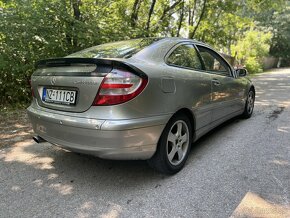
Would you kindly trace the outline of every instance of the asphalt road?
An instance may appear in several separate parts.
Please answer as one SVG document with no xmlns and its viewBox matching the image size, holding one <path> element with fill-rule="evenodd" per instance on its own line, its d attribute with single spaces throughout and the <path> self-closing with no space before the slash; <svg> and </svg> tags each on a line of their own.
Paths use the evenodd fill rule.
<svg viewBox="0 0 290 218">
<path fill-rule="evenodd" d="M 155 172 L 143 161 L 108 161 L 84 155 L 79 155 L 56 148 L 47 143 L 37 144 L 30 140 L 26 140 L 7 146 L 0 147 L 0 217 L 290 217 L 290 69 L 283 69 L 272 72 L 264 73 L 253 79 L 256 85 L 257 94 L 256 104 L 253 116 L 248 120 L 234 119 L 219 127 L 194 144 L 185 168 L 178 174 L 168 177 Z"/>
</svg>

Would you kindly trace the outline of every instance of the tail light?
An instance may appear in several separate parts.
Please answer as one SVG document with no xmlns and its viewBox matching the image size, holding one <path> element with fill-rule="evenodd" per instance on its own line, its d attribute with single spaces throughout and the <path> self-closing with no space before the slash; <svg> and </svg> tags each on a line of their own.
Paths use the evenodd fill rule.
<svg viewBox="0 0 290 218">
<path fill-rule="evenodd" d="M 148 81 L 147 78 L 142 78 L 130 72 L 124 70 L 118 69 L 113 69 L 104 79 L 101 84 L 97 95 L 93 103 L 93 106 L 97 106 L 114 105 L 123 103 L 128 101 L 132 99 L 141 93 L 146 86 Z"/>
</svg>

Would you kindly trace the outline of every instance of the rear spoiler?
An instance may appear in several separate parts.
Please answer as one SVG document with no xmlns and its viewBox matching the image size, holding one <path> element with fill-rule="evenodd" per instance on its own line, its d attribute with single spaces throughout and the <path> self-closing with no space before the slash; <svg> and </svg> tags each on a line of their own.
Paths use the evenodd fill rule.
<svg viewBox="0 0 290 218">
<path fill-rule="evenodd" d="M 112 60 L 101 59 L 89 58 L 57 58 L 55 59 L 49 59 L 41 60 L 36 63 L 36 68 L 43 68 L 54 67 L 69 66 L 79 64 L 100 64 L 111 65 L 112 61 Z"/>
<path fill-rule="evenodd" d="M 35 66 L 37 70 L 34 74 L 34 76 L 38 76 L 43 75 L 39 70 L 46 68 L 57 67 L 64 67 L 82 65 L 87 64 L 89 65 L 94 64 L 96 65 L 96 69 L 94 71 L 85 73 L 86 74 L 79 72 L 77 76 L 90 76 L 88 75 L 95 76 L 97 72 L 98 73 L 108 73 L 114 68 L 120 68 L 126 70 L 127 70 L 143 78 L 147 78 L 147 75 L 142 71 L 138 68 L 128 63 L 121 60 L 104 59 L 90 58 L 58 58 L 54 59 L 47 59 L 38 61 Z M 65 76 L 68 74 L 64 72 L 60 74 L 63 76 Z M 50 73 L 51 76 L 54 73 Z M 57 75 L 60 75 L 59 72 Z"/>
</svg>

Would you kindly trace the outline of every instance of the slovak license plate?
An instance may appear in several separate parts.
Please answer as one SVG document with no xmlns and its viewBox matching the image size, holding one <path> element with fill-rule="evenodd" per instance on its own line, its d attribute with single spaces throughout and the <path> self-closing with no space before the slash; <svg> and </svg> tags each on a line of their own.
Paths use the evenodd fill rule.
<svg viewBox="0 0 290 218">
<path fill-rule="evenodd" d="M 75 91 L 69 90 L 55 89 L 43 88 L 42 99 L 44 101 L 49 103 L 60 104 L 70 105 L 74 105 L 76 101 L 76 96 L 77 92 Z"/>
</svg>

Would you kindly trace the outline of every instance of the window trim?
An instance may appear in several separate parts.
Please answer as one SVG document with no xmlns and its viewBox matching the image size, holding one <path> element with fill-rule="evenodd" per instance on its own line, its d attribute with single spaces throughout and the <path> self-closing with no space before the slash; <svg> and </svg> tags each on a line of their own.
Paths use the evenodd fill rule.
<svg viewBox="0 0 290 218">
<path fill-rule="evenodd" d="M 176 44 L 168 51 L 164 57 L 164 61 L 166 65 L 173 67 L 175 67 L 183 69 L 187 69 L 195 71 L 207 72 L 205 71 L 205 67 L 198 50 L 197 49 L 194 43 L 190 41 L 184 41 L 186 42 L 181 42 Z M 180 46 L 182 46 L 183 45 L 192 45 L 195 50 L 199 60 L 201 64 L 201 68 L 203 69 L 194 69 L 196 68 L 182 66 L 168 63 L 168 61 L 167 61 L 170 55 Z"/>
<path fill-rule="evenodd" d="M 214 71 L 206 70 L 204 62 L 202 58 L 201 57 L 202 61 L 202 62 L 204 66 L 204 70 L 209 73 L 217 75 L 226 77 L 235 78 L 235 76 L 232 69 L 231 65 L 227 62 L 227 60 L 222 57 L 219 53 L 215 51 L 211 48 L 210 47 L 203 44 L 195 43 L 196 48 L 201 58 L 200 50 L 199 52 L 198 46 L 200 47 L 204 47 L 204 48 L 209 50 L 215 54 L 219 58 L 224 62 L 230 71 L 230 75 L 226 75 L 221 73 L 218 72 L 220 71 Z"/>
</svg>

